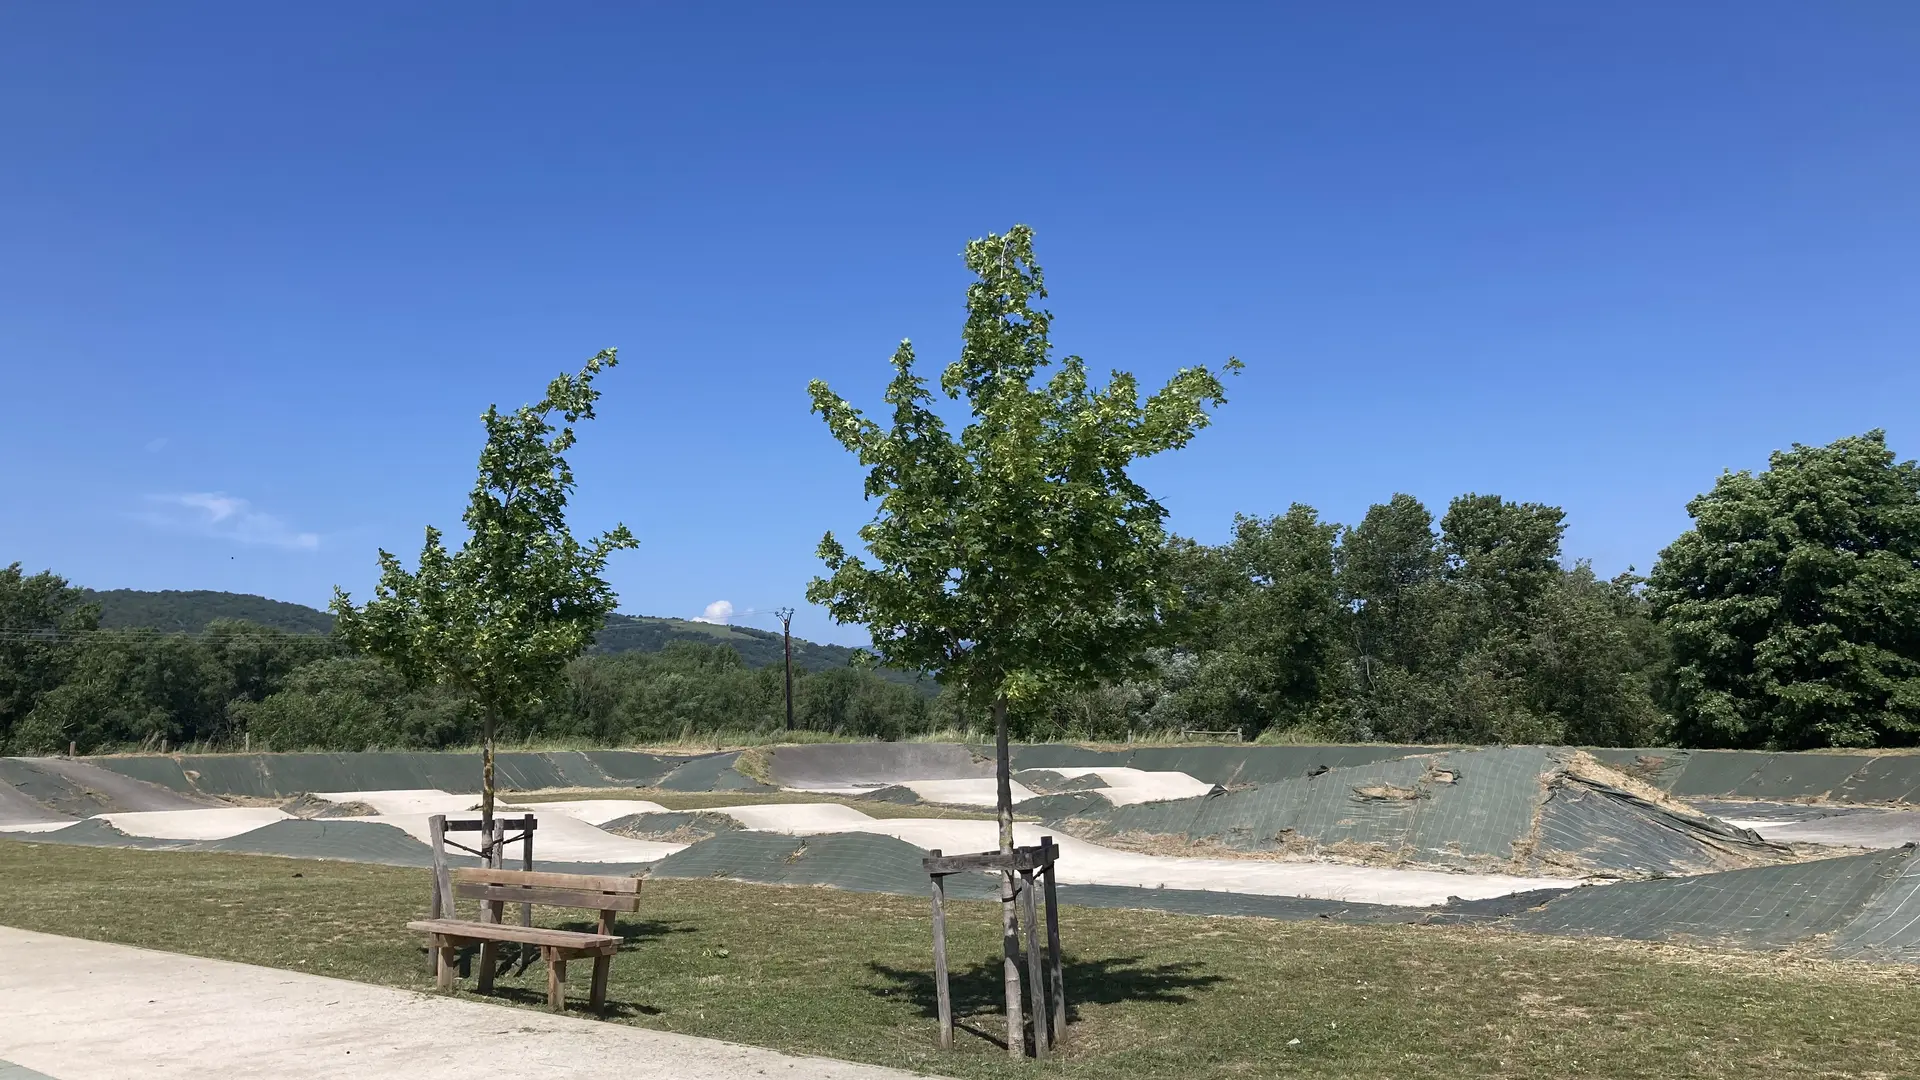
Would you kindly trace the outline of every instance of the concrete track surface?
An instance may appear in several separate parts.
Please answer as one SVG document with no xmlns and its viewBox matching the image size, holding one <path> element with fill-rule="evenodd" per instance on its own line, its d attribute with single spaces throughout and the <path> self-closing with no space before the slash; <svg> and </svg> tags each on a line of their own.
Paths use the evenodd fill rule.
<svg viewBox="0 0 1920 1080">
<path fill-rule="evenodd" d="M 220 1077 L 224 1080 L 467 1080 L 487 1073 L 556 1080 L 723 1080 L 748 1077 L 776 1080 L 904 1080 L 914 1074 L 597 1021 L 290 972 L 0 927 L 0 1000 L 6 1001 L 8 1018 L 0 1027 L 0 1078 L 9 1077 L 8 1062 L 57 1080 L 126 1080 L 149 1077 Z"/>
</svg>

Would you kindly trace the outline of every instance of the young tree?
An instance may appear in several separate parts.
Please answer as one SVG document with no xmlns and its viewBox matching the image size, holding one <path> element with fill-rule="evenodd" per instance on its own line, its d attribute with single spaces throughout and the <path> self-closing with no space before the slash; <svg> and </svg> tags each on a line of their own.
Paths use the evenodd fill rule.
<svg viewBox="0 0 1920 1080">
<path fill-rule="evenodd" d="M 1773 454 L 1767 471 L 1728 473 L 1687 507 L 1696 524 L 1663 552 L 1650 577 L 1649 595 L 1670 636 L 1673 667 L 1670 694 L 1682 745 L 1788 748 L 1913 744 L 1920 735 L 1920 463 L 1896 461 L 1878 430 L 1820 447 L 1801 446 Z"/>
<path fill-rule="evenodd" d="M 852 554 L 829 532 L 817 549 L 831 576 L 813 580 L 806 595 L 842 623 L 866 624 L 876 653 L 889 665 L 932 672 L 974 704 L 989 703 L 994 721 L 1001 849 L 1013 850 L 1007 722 L 1008 703 L 1050 685 L 1083 685 L 1136 664 L 1164 606 L 1174 601 L 1162 507 L 1127 472 L 1133 461 L 1183 446 L 1209 422 L 1208 408 L 1226 401 L 1220 378 L 1204 367 L 1185 368 L 1143 403 L 1134 376 L 1114 371 L 1104 388 L 1093 388 L 1083 359 L 1067 356 L 1048 380 L 1035 385 L 1034 376 L 1049 364 L 1051 314 L 1033 305 L 1046 295 L 1027 226 L 968 243 L 963 258 L 977 279 L 968 289 L 962 349 L 939 380 L 946 398 L 965 401 L 971 421 L 955 438 L 939 415 L 907 341 L 897 349 L 885 402 L 892 410 L 891 426 L 881 427 L 816 380 L 810 387 L 813 405 L 835 437 L 869 469 L 864 493 L 879 502 L 877 516 L 859 532 L 873 563 Z M 1007 960 L 1011 1052 L 1018 1053 L 1018 970 Z M 1003 930 L 1014 935 L 1011 874 L 1003 883 Z"/>
<path fill-rule="evenodd" d="M 488 434 L 464 521 L 470 535 L 457 553 L 448 553 L 439 531 L 429 525 L 417 570 L 409 571 L 389 552 L 379 551 L 381 574 L 374 599 L 359 608 L 338 588 L 330 608 L 337 617 L 335 632 L 348 647 L 385 660 L 413 681 L 440 683 L 466 696 L 481 711 L 483 751 L 482 815 L 490 837 L 494 803 L 494 740 L 500 725 L 521 723 L 545 699 L 563 688 L 566 665 L 585 650 L 616 605 L 616 594 L 602 576 L 610 553 L 638 545 L 623 524 L 582 545 L 569 532 L 564 509 L 576 481 L 564 454 L 575 442 L 574 424 L 594 417 L 595 375 L 618 362 L 610 348 L 589 359 L 581 372 L 554 378 L 541 401 L 504 415 L 491 405 L 482 418 Z"/>
</svg>

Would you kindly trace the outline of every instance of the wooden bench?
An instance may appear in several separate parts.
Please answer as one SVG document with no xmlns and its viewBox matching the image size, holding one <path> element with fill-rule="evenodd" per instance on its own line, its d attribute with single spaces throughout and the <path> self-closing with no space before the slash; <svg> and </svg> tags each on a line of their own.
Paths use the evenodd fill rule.
<svg viewBox="0 0 1920 1080">
<path fill-rule="evenodd" d="M 616 913 L 638 911 L 641 879 L 489 869 L 452 869 L 450 875 L 452 899 L 480 900 L 482 919 L 476 922 L 449 917 L 408 922 L 407 928 L 427 934 L 438 957 L 437 978 L 441 990 L 453 987 L 457 949 L 478 943 L 480 950 L 477 990 L 491 992 L 500 943 L 511 942 L 539 948 L 548 968 L 548 1006 L 564 1012 L 566 966 L 568 959 L 594 957 L 590 1004 L 596 1010 L 604 1007 L 611 960 L 622 940 L 613 932 Z M 508 902 L 599 911 L 597 933 L 584 933 L 502 923 L 502 913 Z M 454 913 L 450 901 L 444 910 Z"/>
</svg>

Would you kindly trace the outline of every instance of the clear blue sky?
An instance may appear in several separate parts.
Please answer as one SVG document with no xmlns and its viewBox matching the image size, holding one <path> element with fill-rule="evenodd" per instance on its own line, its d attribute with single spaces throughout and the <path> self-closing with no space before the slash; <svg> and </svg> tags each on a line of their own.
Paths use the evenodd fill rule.
<svg viewBox="0 0 1920 1080">
<path fill-rule="evenodd" d="M 1884 427 L 1903 458 L 1920 451 L 1920 4 L 1884 2 L 1041 5 L 13 3 L 0 11 L 0 556 L 95 587 L 232 589 L 322 605 L 337 582 L 365 596 L 378 545 L 413 555 L 424 523 L 458 524 L 487 403 L 519 404 L 603 345 L 623 350 L 578 452 L 577 528 L 628 522 L 644 543 L 612 570 L 626 611 L 687 616 L 722 598 L 742 610 L 799 602 L 820 533 L 865 521 L 857 468 L 806 410 L 809 377 L 874 402 L 899 338 L 944 364 L 958 344 L 965 239 L 1023 221 L 1036 227 L 1061 349 L 1153 379 L 1237 353 L 1249 366 L 1213 430 L 1142 472 L 1185 534 L 1219 540 L 1236 511 L 1268 515 L 1301 500 L 1347 522 L 1398 490 L 1440 507 L 1465 490 L 1560 504 L 1570 513 L 1569 551 L 1608 573 L 1650 561 L 1687 524 L 1683 504 L 1726 468 L 1761 468 L 1770 450 Z M 795 631 L 821 640 L 861 639 L 804 609 Z"/>
</svg>

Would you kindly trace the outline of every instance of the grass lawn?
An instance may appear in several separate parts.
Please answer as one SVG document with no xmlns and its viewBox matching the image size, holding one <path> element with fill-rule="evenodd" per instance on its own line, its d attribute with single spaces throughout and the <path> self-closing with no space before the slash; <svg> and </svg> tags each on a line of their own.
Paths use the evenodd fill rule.
<svg viewBox="0 0 1920 1080">
<path fill-rule="evenodd" d="M 962 1031 L 957 1052 L 935 1051 L 927 904 L 908 898 L 703 881 L 648 882 L 639 918 L 620 923 L 630 942 L 613 967 L 614 1021 L 964 1077 L 1052 1074 L 1085 1078 L 1422 1077 L 1794 1078 L 1911 1076 L 1920 1032 L 1920 972 L 1440 928 L 1347 926 L 1076 908 L 1062 910 L 1075 1022 L 1066 1054 L 1043 1067 L 1011 1063 L 991 1040 L 998 975 L 996 914 L 989 904 L 955 903 L 949 917 Z M 431 987 L 421 943 L 401 928 L 421 911 L 426 879 L 421 870 L 248 856 L 102 849 L 0 841 L 0 920 L 21 927 L 425 990 Z M 539 964 L 502 983 L 501 1002 L 535 1008 L 543 1003 L 544 973 Z M 541 909 L 541 924 L 585 926 L 567 913 Z M 584 964 L 571 986 L 584 999 Z"/>
<path fill-rule="evenodd" d="M 872 818 L 939 818 L 981 820 L 996 820 L 995 812 L 928 804 L 903 804 L 824 793 L 797 791 L 761 792 L 687 792 L 648 788 L 620 788 L 616 789 L 574 789 L 523 794 L 504 793 L 499 796 L 502 801 L 515 805 L 579 799 L 635 799 L 655 802 L 671 810 L 697 810 L 715 807 L 807 803 L 835 803 L 856 808 Z M 1017 820 L 1037 820 L 1021 814 Z"/>
</svg>

